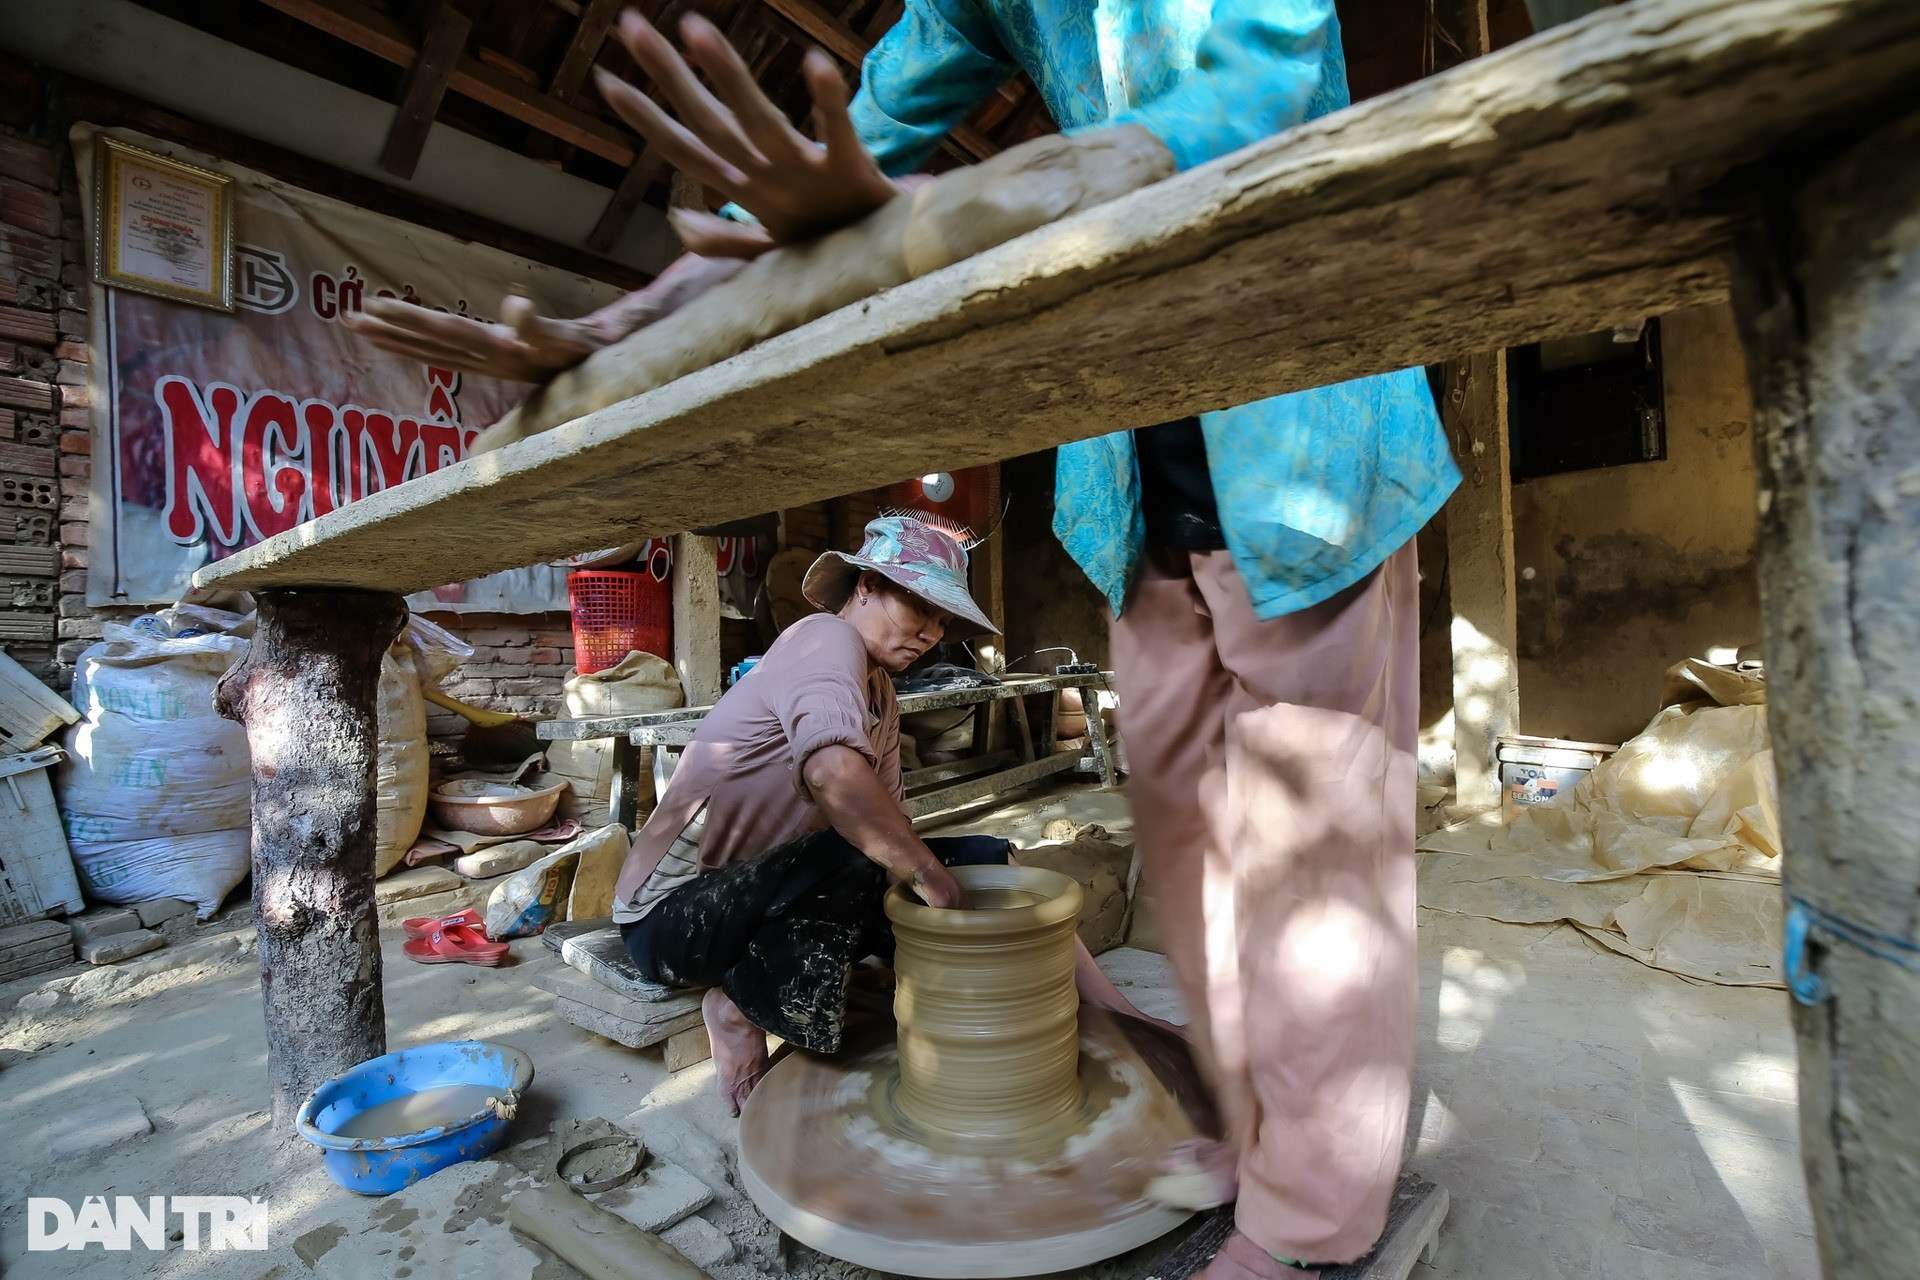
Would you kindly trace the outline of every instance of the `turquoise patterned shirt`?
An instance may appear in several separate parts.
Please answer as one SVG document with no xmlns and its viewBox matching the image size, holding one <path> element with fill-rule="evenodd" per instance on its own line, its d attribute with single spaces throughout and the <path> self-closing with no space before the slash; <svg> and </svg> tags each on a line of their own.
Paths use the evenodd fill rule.
<svg viewBox="0 0 1920 1280">
<path fill-rule="evenodd" d="M 1184 170 L 1348 104 L 1346 72 L 1332 0 L 907 0 L 904 15 L 870 52 L 852 109 L 854 125 L 889 175 L 914 172 L 947 132 L 1019 68 L 1033 78 L 1058 124 L 1069 133 L 1108 124 L 1140 124 L 1164 141 Z M 1441 507 L 1459 479 L 1423 375 L 1417 368 L 1366 378 L 1200 415 L 1224 534 L 1260 618 L 1275 617 L 1316 604 L 1362 578 L 1406 542 Z M 1150 423 L 1124 423 L 1112 434 L 1063 446 L 1057 456 L 1055 533 L 1118 614 L 1145 541 L 1138 468 L 1130 429 Z"/>
</svg>

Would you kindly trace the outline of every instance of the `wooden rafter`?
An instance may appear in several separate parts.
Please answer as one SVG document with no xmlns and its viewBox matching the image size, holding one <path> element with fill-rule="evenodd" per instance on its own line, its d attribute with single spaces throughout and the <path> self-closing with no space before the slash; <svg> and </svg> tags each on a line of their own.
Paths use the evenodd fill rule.
<svg viewBox="0 0 1920 1280">
<path fill-rule="evenodd" d="M 471 29 L 471 20 L 451 4 L 443 3 L 438 8 L 429 24 L 417 58 L 409 68 L 401 90 L 399 106 L 380 161 L 383 169 L 404 179 L 412 178 Z"/>
<path fill-rule="evenodd" d="M 639 153 L 635 140 L 626 131 L 560 101 L 469 55 L 457 61 L 447 88 L 619 165 L 631 165 Z M 262 0 L 269 6 L 396 65 L 409 68 L 419 56 L 410 31 L 401 23 L 382 12 L 352 0 Z"/>
<path fill-rule="evenodd" d="M 828 52 L 854 68 L 860 67 L 872 43 L 813 0 L 762 0 L 766 7 L 789 21 Z"/>
<path fill-rule="evenodd" d="M 610 199 L 588 242 L 604 253 L 667 170 L 662 158 L 617 123 L 600 114 L 586 81 L 626 0 L 545 0 L 523 8 L 575 15 L 577 21 L 555 65 L 527 46 L 539 24 L 525 13 L 495 13 L 487 31 L 517 33 L 512 47 L 473 47 L 474 26 L 451 2 L 439 6 L 424 38 L 389 12 L 361 0 L 262 0 L 267 6 L 408 71 L 381 164 L 396 176 L 411 177 L 446 94 L 455 93 L 519 121 L 545 136 L 529 144 L 535 153 L 560 157 L 563 144 L 623 167 L 627 174 Z M 853 25 L 867 4 L 832 1 L 838 13 L 815 0 L 738 0 L 711 6 L 763 84 L 771 78 L 792 91 L 794 45 L 817 44 L 857 73 L 874 40 L 899 18 L 898 0 L 880 0 L 857 29 Z M 963 163 L 991 157 L 1001 149 L 982 127 L 961 122 L 942 139 L 941 147 Z M 1014 79 L 998 90 L 1014 109 L 998 113 L 999 123 L 1024 129 L 1038 95 Z M 668 0 L 656 6 L 655 23 L 671 31 L 685 13 L 704 6 L 700 0 Z M 558 40 L 548 34 L 545 48 L 560 48 Z M 550 76 L 534 67 L 554 65 Z"/>
<path fill-rule="evenodd" d="M 648 147 L 629 169 L 586 238 L 587 247 L 604 254 L 611 250 L 633 215 L 645 200 L 646 192 L 668 172 L 664 159 L 656 149 Z"/>
<path fill-rule="evenodd" d="M 588 7 L 581 13 L 579 24 L 558 67 L 548 85 L 548 93 L 557 100 L 566 101 L 575 97 L 581 90 L 603 43 L 627 0 L 590 0 Z"/>
</svg>

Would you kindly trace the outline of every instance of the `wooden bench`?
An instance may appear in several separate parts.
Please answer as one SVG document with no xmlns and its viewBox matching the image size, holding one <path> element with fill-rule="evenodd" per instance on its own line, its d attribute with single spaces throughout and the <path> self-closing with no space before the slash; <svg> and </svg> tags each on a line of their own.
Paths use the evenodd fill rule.
<svg viewBox="0 0 1920 1280">
<path fill-rule="evenodd" d="M 904 778 L 909 816 L 918 819 L 1022 787 L 1054 775 L 1076 770 L 1095 773 L 1103 787 L 1115 785 L 1114 765 L 1095 710 L 1089 708 L 1089 753 L 1055 751 L 1054 725 L 1059 693 L 1069 688 L 1086 692 L 1111 689 L 1111 672 L 1009 677 L 996 685 L 900 694 L 901 715 L 952 708 L 973 707 L 975 744 L 986 742 L 989 713 L 995 704 L 1006 702 L 1015 731 L 1012 749 L 977 751 L 965 759 L 909 771 Z M 653 749 L 653 785 L 656 798 L 663 793 L 674 763 L 711 707 L 695 707 L 630 715 L 545 721 L 535 727 L 544 741 L 613 740 L 613 790 L 609 801 L 615 820 L 633 831 L 637 825 L 642 750 Z M 1029 724 L 1023 699 L 1035 695 L 1047 695 L 1048 706 L 1037 727 Z"/>
</svg>

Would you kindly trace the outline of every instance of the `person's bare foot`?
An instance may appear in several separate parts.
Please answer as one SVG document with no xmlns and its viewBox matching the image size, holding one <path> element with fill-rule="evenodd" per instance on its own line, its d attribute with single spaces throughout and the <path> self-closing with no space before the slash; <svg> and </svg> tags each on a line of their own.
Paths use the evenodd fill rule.
<svg viewBox="0 0 1920 1280">
<path fill-rule="evenodd" d="M 732 1116 L 738 1116 L 744 1103 L 768 1067 L 766 1034 L 746 1017 L 720 987 L 708 989 L 702 1000 L 702 1011 L 717 1071 L 719 1095 Z"/>
<path fill-rule="evenodd" d="M 1197 1275 L 1197 1280 L 1319 1280 L 1321 1272 L 1315 1269 L 1305 1269 L 1280 1262 L 1236 1229 L 1210 1263 Z"/>
<path fill-rule="evenodd" d="M 1149 1182 L 1145 1193 L 1151 1198 L 1171 1207 L 1198 1211 L 1213 1208 L 1236 1201 L 1238 1192 L 1237 1170 L 1238 1152 L 1229 1142 L 1197 1138 L 1177 1143 L 1163 1154 L 1158 1164 L 1163 1173 Z"/>
</svg>

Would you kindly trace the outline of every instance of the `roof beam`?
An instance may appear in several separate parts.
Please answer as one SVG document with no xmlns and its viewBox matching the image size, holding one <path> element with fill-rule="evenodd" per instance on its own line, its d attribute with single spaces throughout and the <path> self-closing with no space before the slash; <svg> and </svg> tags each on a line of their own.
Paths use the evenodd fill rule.
<svg viewBox="0 0 1920 1280">
<path fill-rule="evenodd" d="M 604 41 L 626 0 L 592 0 L 581 15 L 579 24 L 548 87 L 548 93 L 557 100 L 566 101 L 575 97 L 580 91 Z"/>
<path fill-rule="evenodd" d="M 650 145 L 628 170 L 587 237 L 587 247 L 602 252 L 618 240 L 627 223 L 643 203 L 647 192 L 666 170 L 664 157 Z"/>
<path fill-rule="evenodd" d="M 639 153 L 634 139 L 626 132 L 535 89 L 473 57 L 461 57 L 448 80 L 448 89 L 621 166 L 631 165 Z M 386 14 L 353 0 L 262 0 L 271 7 L 396 65 L 410 68 L 420 55 L 406 26 Z"/>
<path fill-rule="evenodd" d="M 851 67 L 859 68 L 872 44 L 833 14 L 811 0 L 761 0 L 767 7 L 792 23 L 816 43 Z"/>
<path fill-rule="evenodd" d="M 430 22 L 417 58 L 408 70 L 400 95 L 400 103 L 380 161 L 381 168 L 402 178 L 412 177 L 471 29 L 471 20 L 450 3 L 442 3 Z"/>
</svg>

